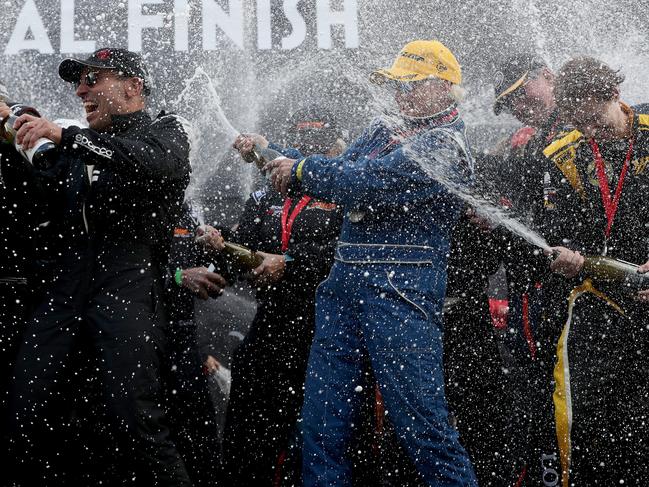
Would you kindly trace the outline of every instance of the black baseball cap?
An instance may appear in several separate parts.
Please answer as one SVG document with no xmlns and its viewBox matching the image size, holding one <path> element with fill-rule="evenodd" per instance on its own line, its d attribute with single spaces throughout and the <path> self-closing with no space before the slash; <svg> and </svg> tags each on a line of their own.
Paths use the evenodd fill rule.
<svg viewBox="0 0 649 487">
<path fill-rule="evenodd" d="M 531 53 L 520 53 L 509 57 L 496 66 L 493 83 L 495 95 L 494 112 L 496 115 L 500 114 L 507 105 L 507 98 L 527 81 L 532 73 L 548 66 L 545 62 L 537 56 Z"/>
<path fill-rule="evenodd" d="M 289 120 L 289 126 L 288 131 L 289 143 L 300 146 L 309 146 L 316 153 L 324 153 L 332 147 L 338 138 L 342 137 L 341 132 L 338 127 L 333 115 L 326 107 L 319 105 L 311 105 L 301 108 L 292 114 Z"/>
<path fill-rule="evenodd" d="M 125 49 L 109 48 L 102 48 L 95 51 L 91 56 L 84 60 L 71 58 L 66 59 L 61 62 L 59 66 L 59 76 L 65 81 L 74 83 L 79 81 L 82 72 L 86 67 L 118 71 L 123 76 L 142 78 L 144 87 L 144 92 L 147 96 L 150 92 L 151 79 L 147 69 L 140 55 L 131 51 Z"/>
</svg>

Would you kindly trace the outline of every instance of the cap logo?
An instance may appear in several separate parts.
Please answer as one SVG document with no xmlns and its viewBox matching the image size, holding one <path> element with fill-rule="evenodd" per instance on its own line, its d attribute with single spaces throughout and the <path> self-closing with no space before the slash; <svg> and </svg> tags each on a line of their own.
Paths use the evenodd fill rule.
<svg viewBox="0 0 649 487">
<path fill-rule="evenodd" d="M 502 71 L 499 71 L 495 73 L 494 78 L 494 85 L 497 89 L 498 88 L 504 83 L 504 75 Z"/>
<path fill-rule="evenodd" d="M 301 122 L 296 125 L 297 130 L 310 129 L 308 128 L 315 129 L 320 129 L 325 128 L 325 123 L 323 122 L 311 121 L 313 122 Z"/>
<path fill-rule="evenodd" d="M 108 49 L 105 49 L 98 51 L 95 55 L 96 58 L 100 60 L 109 60 L 111 57 L 111 51 Z"/>
<path fill-rule="evenodd" d="M 416 54 L 410 53 L 403 51 L 401 54 L 401 56 L 421 62 L 425 61 L 425 58 Z"/>
</svg>

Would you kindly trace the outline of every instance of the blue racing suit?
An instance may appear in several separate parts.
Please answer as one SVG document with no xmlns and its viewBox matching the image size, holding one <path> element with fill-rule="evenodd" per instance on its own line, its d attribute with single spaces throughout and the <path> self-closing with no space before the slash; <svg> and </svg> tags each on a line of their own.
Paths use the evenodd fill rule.
<svg viewBox="0 0 649 487">
<path fill-rule="evenodd" d="M 444 391 L 442 359 L 442 309 L 446 284 L 446 263 L 449 250 L 449 238 L 460 211 L 460 203 L 439 180 L 458 188 L 469 182 L 473 169 L 473 161 L 464 134 L 464 126 L 454 106 L 432 118 L 400 120 L 397 127 L 379 119 L 340 157 L 333 159 L 317 156 L 306 157 L 293 167 L 291 189 L 344 206 L 345 216 L 331 274 L 317 289 L 315 339 L 310 353 L 302 414 L 304 435 L 303 465 L 304 485 L 343 486 L 352 483 L 347 451 L 361 404 L 363 365 L 369 360 L 385 402 L 387 416 L 394 425 L 397 435 L 427 484 L 437 486 L 476 486 L 475 476 L 467 455 L 449 421 Z"/>
</svg>

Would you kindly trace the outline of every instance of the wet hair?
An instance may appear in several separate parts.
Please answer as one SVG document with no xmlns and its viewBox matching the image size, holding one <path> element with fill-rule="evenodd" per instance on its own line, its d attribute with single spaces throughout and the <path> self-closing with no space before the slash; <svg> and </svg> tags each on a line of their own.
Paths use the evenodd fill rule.
<svg viewBox="0 0 649 487">
<path fill-rule="evenodd" d="M 554 93 L 557 106 L 562 110 L 570 110 L 580 103 L 587 100 L 608 101 L 614 99 L 618 93 L 618 88 L 625 78 L 619 71 L 614 70 L 605 63 L 592 57 L 579 57 L 566 62 L 559 71 L 556 82 Z"/>
</svg>

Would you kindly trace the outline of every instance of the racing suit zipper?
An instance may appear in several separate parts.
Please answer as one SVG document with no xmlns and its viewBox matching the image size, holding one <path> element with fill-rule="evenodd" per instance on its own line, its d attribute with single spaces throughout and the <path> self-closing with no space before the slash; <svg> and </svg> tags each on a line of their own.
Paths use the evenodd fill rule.
<svg viewBox="0 0 649 487">
<path fill-rule="evenodd" d="M 85 168 L 85 176 L 84 178 L 88 189 L 84 198 L 82 209 L 82 215 L 86 231 L 89 237 L 89 227 L 86 215 L 86 201 L 90 188 L 92 184 L 93 165 L 86 165 Z"/>
<path fill-rule="evenodd" d="M 87 246 L 84 258 L 85 258 L 82 288 L 79 313 L 85 318 L 86 313 L 90 296 L 91 284 L 92 279 L 91 277 L 94 265 L 94 257 L 95 253 L 94 248 L 93 241 L 90 234 L 88 220 L 86 214 L 86 201 L 88 197 L 92 183 L 93 165 L 84 166 L 83 175 L 84 185 L 86 189 L 82 207 L 82 215 L 87 237 Z"/>
</svg>

